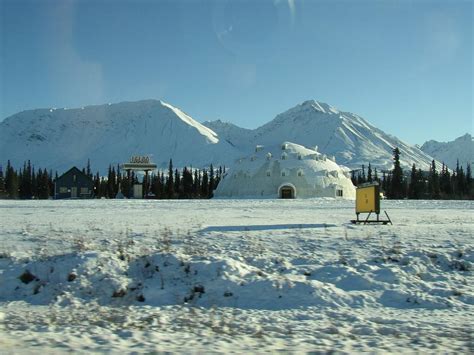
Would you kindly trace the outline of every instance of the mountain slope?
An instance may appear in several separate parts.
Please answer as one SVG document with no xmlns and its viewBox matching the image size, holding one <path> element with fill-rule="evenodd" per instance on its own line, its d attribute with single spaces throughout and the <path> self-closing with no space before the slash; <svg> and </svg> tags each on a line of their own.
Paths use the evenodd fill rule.
<svg viewBox="0 0 474 355">
<path fill-rule="evenodd" d="M 214 121 L 207 121 L 202 124 L 209 128 L 213 131 L 217 133 L 219 139 L 227 141 L 231 145 L 241 151 L 244 155 L 248 154 L 250 148 L 252 149 L 250 139 L 253 135 L 253 130 L 239 127 L 233 124 L 228 122 L 224 122 L 220 120 Z"/>
<path fill-rule="evenodd" d="M 433 140 L 427 141 L 422 145 L 421 150 L 438 160 L 444 162 L 451 170 L 456 168 L 457 161 L 459 158 L 459 164 L 465 168 L 467 163 L 472 164 L 474 161 L 474 143 L 473 138 L 470 134 L 466 134 L 460 137 L 459 137 L 453 141 L 447 142 L 440 142 Z"/>
<path fill-rule="evenodd" d="M 405 143 L 397 138 L 387 134 L 372 125 L 359 116 L 348 112 L 340 111 L 330 105 L 311 100 L 303 103 L 281 114 L 277 115 L 275 119 L 255 130 L 253 142 L 264 145 L 286 140 L 310 147 L 318 146 L 318 151 L 331 156 L 335 156 L 338 163 L 354 168 L 359 168 L 362 164 L 366 165 L 370 162 L 373 166 L 383 169 L 390 169 L 392 165 L 392 149 L 397 146 L 401 151 L 401 164 L 405 167 L 409 167 L 414 163 L 423 170 L 428 168 L 432 158 L 418 148 Z"/>
<path fill-rule="evenodd" d="M 21 166 L 25 160 L 29 159 L 37 166 L 45 167 L 62 171 L 73 165 L 84 166 L 88 158 L 91 158 L 94 169 L 99 169 L 103 172 L 109 164 L 123 163 L 132 155 L 147 154 L 152 156 L 153 161 L 164 168 L 172 157 L 176 166 L 195 165 L 223 164 L 228 155 L 233 155 L 233 148 L 226 142 L 220 142 L 215 132 L 199 123 L 175 107 L 160 101 L 147 100 L 107 105 L 91 106 L 80 109 L 44 109 L 25 111 L 12 116 L 0 123 L 0 154 L 2 161 L 10 159 L 14 165 Z"/>
</svg>

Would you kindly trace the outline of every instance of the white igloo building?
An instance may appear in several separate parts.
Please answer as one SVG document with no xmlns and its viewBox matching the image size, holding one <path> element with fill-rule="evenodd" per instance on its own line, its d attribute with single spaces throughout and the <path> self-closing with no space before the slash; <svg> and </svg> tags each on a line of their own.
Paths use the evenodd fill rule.
<svg viewBox="0 0 474 355">
<path fill-rule="evenodd" d="M 317 147 L 311 149 L 289 142 L 285 142 L 280 145 L 271 147 L 257 146 L 254 153 L 246 158 L 238 159 L 223 177 L 214 193 L 215 198 L 303 198 L 326 197 L 355 199 L 355 188 L 350 178 L 350 171 L 347 167 L 339 166 L 335 161 L 334 157 L 328 157 L 316 151 Z"/>
</svg>

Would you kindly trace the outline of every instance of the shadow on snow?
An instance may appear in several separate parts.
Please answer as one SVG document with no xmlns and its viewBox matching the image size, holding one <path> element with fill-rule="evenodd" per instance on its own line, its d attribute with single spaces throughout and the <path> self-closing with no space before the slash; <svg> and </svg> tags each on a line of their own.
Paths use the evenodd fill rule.
<svg viewBox="0 0 474 355">
<path fill-rule="evenodd" d="M 225 226 L 210 226 L 198 231 L 202 233 L 205 232 L 221 232 L 244 231 L 255 231 L 274 230 L 297 229 L 323 228 L 336 227 L 336 224 L 284 224 L 278 225 L 272 224 L 274 225 L 247 225 Z"/>
</svg>

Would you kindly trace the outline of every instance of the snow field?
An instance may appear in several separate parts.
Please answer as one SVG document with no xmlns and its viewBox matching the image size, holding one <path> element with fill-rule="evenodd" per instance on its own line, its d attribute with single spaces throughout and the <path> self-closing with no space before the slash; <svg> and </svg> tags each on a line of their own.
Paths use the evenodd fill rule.
<svg viewBox="0 0 474 355">
<path fill-rule="evenodd" d="M 455 201 L 383 201 L 382 208 L 386 209 L 394 222 L 393 226 L 358 226 L 347 223 L 354 217 L 353 201 L 318 200 L 110 201 L 0 201 L 0 348 L 9 352 L 36 350 L 52 352 L 133 351 L 319 351 L 469 351 L 473 349 L 472 320 L 474 316 L 473 271 L 474 267 L 472 202 Z"/>
</svg>

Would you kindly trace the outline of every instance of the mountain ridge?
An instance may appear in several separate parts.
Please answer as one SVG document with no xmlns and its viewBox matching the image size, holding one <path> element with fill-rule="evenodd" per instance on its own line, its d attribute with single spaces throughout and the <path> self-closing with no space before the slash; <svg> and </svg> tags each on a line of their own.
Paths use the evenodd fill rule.
<svg viewBox="0 0 474 355">
<path fill-rule="evenodd" d="M 254 129 L 242 128 L 234 124 L 219 120 L 200 123 L 182 110 L 161 100 L 149 99 L 137 101 L 127 101 L 114 104 L 93 105 L 72 109 L 38 109 L 22 111 L 0 122 L 0 159 L 3 164 L 9 158 L 15 166 L 22 165 L 25 160 L 31 160 L 36 166 L 51 169 L 66 170 L 73 165 L 83 166 L 90 157 L 94 169 L 104 172 L 109 164 L 121 164 L 133 155 L 150 155 L 160 168 L 165 168 L 171 158 L 177 167 L 187 166 L 202 167 L 211 165 L 228 165 L 240 157 L 248 155 L 258 145 L 272 145 L 286 140 L 312 148 L 318 146 L 321 153 L 336 157 L 338 163 L 353 168 L 370 163 L 380 169 L 390 169 L 392 164 L 392 148 L 398 146 L 402 152 L 401 161 L 405 168 L 414 162 L 423 169 L 427 169 L 432 158 L 416 147 L 409 145 L 377 128 L 358 115 L 340 110 L 328 104 L 314 100 L 307 100 L 279 114 L 272 120 Z"/>
<path fill-rule="evenodd" d="M 455 169 L 459 159 L 459 164 L 465 168 L 466 164 L 472 164 L 474 161 L 474 141 L 472 135 L 467 133 L 451 141 L 445 142 L 441 142 L 434 140 L 427 141 L 422 145 L 420 149 L 440 161 L 445 163 L 450 169 Z"/>
</svg>

